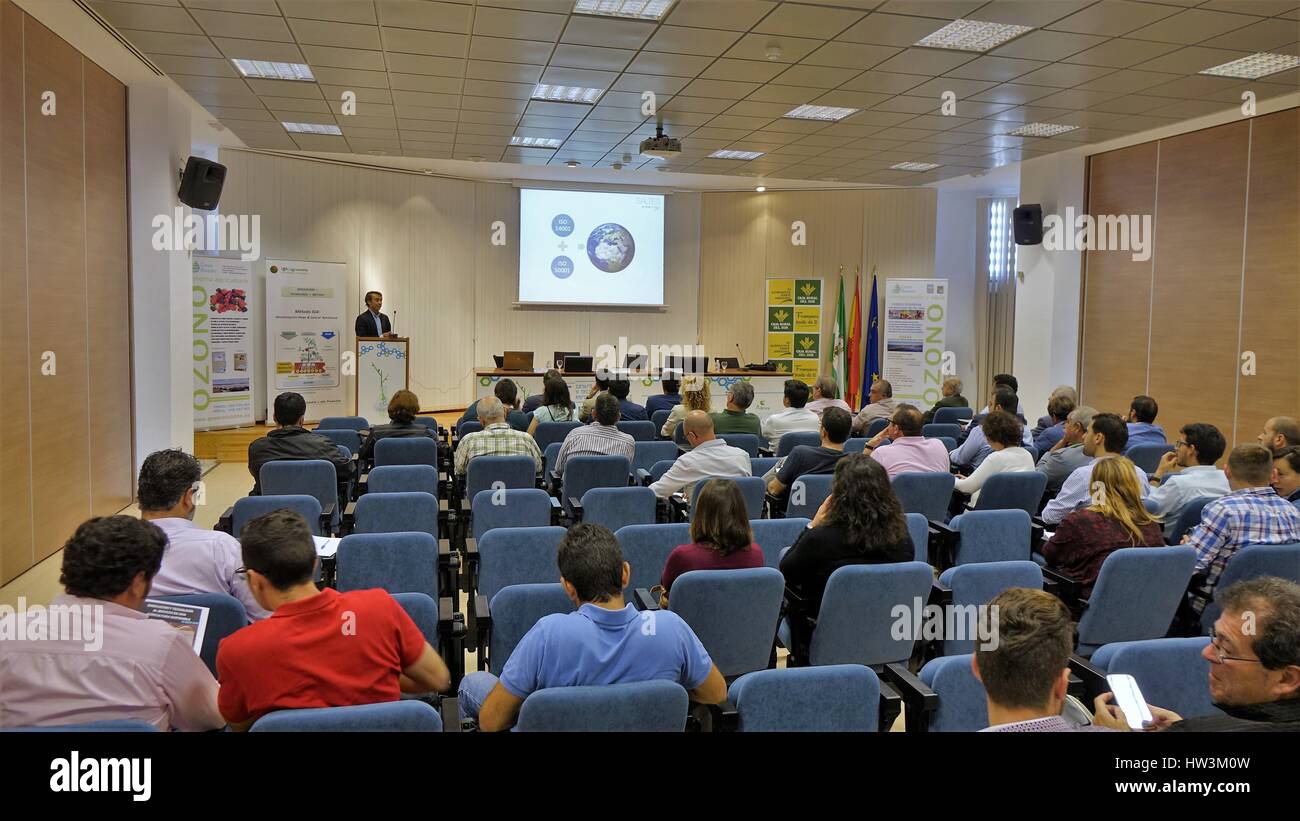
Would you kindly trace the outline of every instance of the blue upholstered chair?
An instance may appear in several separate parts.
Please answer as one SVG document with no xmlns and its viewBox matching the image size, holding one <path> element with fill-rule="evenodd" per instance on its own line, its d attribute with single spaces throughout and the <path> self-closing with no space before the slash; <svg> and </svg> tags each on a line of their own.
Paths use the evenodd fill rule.
<svg viewBox="0 0 1300 821">
<path fill-rule="evenodd" d="M 393 702 L 352 706 L 274 711 L 261 717 L 250 727 L 250 732 L 441 732 L 443 728 L 441 717 L 435 708 L 424 702 L 416 700 L 402 700 Z"/>
<path fill-rule="evenodd" d="M 729 570 L 698 570 L 681 574 L 672 584 L 669 601 L 671 611 L 681 616 L 693 630 L 724 677 L 730 678 L 767 667 L 773 648 L 784 588 L 784 579 L 779 571 L 767 567 Z"/>
<path fill-rule="evenodd" d="M 853 664 L 802 668 L 760 670 L 740 677 L 729 687 L 729 699 L 738 712 L 738 732 L 876 732 L 879 728 L 879 707 L 880 683 L 876 673 L 869 668 Z"/>
<path fill-rule="evenodd" d="M 682 732 L 685 728 L 689 703 L 688 693 L 676 682 L 657 680 L 594 687 L 590 686 L 549 688 L 532 692 L 523 703 L 515 729 L 520 732 Z"/>
</svg>

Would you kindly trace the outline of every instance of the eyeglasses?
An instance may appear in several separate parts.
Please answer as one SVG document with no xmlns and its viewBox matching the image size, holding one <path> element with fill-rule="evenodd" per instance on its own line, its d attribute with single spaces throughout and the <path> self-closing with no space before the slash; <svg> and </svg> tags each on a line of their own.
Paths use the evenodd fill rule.
<svg viewBox="0 0 1300 821">
<path fill-rule="evenodd" d="M 1175 442 L 1175 447 L 1185 447 L 1190 444 L 1184 440 L 1179 440 Z"/>
<path fill-rule="evenodd" d="M 1211 641 L 1211 646 L 1217 659 L 1217 663 L 1222 664 L 1229 660 L 1256 663 L 1263 663 L 1259 658 L 1248 658 L 1225 655 L 1219 644 L 1219 639 L 1216 628 L 1211 627 L 1209 634 Z"/>
</svg>

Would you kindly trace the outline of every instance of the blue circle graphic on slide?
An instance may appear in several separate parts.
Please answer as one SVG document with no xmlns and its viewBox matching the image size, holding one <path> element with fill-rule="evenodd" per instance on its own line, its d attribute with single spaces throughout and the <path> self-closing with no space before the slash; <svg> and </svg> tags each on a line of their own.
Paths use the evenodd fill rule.
<svg viewBox="0 0 1300 821">
<path fill-rule="evenodd" d="M 632 236 L 626 228 L 616 223 L 605 223 L 593 230 L 587 239 L 586 250 L 591 263 L 599 270 L 609 273 L 616 273 L 628 267 L 633 259 L 635 252 L 635 244 Z"/>
<path fill-rule="evenodd" d="M 571 216 L 562 213 L 553 217 L 551 226 L 554 233 L 561 237 L 566 237 L 571 235 L 574 230 L 574 222 Z"/>
<path fill-rule="evenodd" d="M 566 279 L 571 276 L 574 270 L 574 263 L 569 257 L 561 255 L 554 258 L 551 264 L 551 272 L 557 278 L 562 279 Z"/>
</svg>

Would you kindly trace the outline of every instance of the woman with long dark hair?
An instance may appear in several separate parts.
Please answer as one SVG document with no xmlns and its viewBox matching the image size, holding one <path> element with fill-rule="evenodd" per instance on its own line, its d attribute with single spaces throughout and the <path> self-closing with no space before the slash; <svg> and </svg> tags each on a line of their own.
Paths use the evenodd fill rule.
<svg viewBox="0 0 1300 821">
<path fill-rule="evenodd" d="M 568 384 L 561 378 L 554 378 L 546 381 L 543 388 L 543 400 L 541 406 L 535 409 L 527 432 L 535 436 L 535 431 L 538 424 L 553 421 L 560 422 L 576 420 L 574 409 L 574 404 L 571 399 Z"/>
<path fill-rule="evenodd" d="M 674 581 L 684 573 L 695 570 L 737 569 L 764 566 L 764 553 L 753 540 L 746 504 L 738 485 L 730 479 L 711 479 L 697 490 L 693 498 L 694 514 L 690 529 L 691 544 L 677 546 L 670 554 L 661 577 L 661 601 L 666 605 L 668 594 Z"/>
</svg>

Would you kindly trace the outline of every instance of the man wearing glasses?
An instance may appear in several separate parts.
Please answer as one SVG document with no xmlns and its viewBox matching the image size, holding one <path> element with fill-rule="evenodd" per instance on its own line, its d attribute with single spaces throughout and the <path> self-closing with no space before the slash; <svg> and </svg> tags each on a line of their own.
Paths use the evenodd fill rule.
<svg viewBox="0 0 1300 821">
<path fill-rule="evenodd" d="M 1170 535 L 1182 511 L 1191 503 L 1202 498 L 1218 498 L 1231 492 L 1225 472 L 1214 466 L 1226 449 L 1225 439 L 1215 425 L 1200 423 L 1185 425 L 1180 431 L 1182 438 L 1176 443 L 1174 452 L 1164 454 L 1154 473 L 1150 478 L 1153 486 L 1148 497 L 1148 510 L 1164 521 L 1166 537 Z"/>
</svg>

